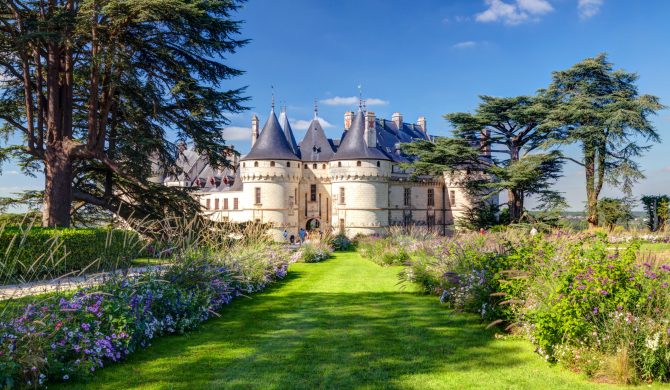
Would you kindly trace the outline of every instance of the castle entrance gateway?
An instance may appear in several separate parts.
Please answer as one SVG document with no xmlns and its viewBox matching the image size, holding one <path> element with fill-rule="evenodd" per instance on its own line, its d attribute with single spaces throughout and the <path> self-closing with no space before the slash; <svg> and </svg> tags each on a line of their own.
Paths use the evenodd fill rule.
<svg viewBox="0 0 670 390">
<path fill-rule="evenodd" d="M 309 231 L 313 230 L 317 230 L 320 228 L 321 224 L 320 220 L 316 218 L 312 218 L 314 219 L 309 219 L 306 224 L 306 230 Z"/>
</svg>

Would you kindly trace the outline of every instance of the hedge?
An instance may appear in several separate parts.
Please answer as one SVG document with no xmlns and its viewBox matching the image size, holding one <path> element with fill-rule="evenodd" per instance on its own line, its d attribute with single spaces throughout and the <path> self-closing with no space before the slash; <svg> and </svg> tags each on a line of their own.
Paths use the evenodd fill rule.
<svg viewBox="0 0 670 390">
<path fill-rule="evenodd" d="M 138 234 L 129 230 L 98 228 L 32 228 L 28 231 L 17 228 L 6 228 L 0 232 L 0 282 L 4 283 L 20 282 L 57 277 L 68 273 L 89 272 L 114 269 L 126 265 L 141 252 L 143 244 Z"/>
</svg>

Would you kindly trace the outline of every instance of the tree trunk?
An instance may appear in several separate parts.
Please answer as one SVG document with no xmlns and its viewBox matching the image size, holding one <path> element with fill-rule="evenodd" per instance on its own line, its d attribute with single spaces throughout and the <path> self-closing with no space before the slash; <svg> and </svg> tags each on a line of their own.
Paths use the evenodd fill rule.
<svg viewBox="0 0 670 390">
<path fill-rule="evenodd" d="M 589 225 L 589 229 L 594 229 L 598 227 L 598 217 L 597 208 L 598 192 L 596 192 L 595 179 L 595 148 L 584 144 L 584 161 L 586 180 L 587 208 L 587 220 Z"/>
<path fill-rule="evenodd" d="M 521 218 L 523 210 L 524 196 L 523 191 L 516 190 L 510 189 L 508 192 L 508 205 L 510 217 L 510 223 L 518 223 Z"/>
<path fill-rule="evenodd" d="M 45 152 L 45 187 L 42 225 L 52 227 L 69 227 L 70 223 L 70 211 L 72 200 L 72 189 L 73 171 L 72 162 L 63 148 L 61 142 L 53 145 L 48 145 Z"/>
</svg>

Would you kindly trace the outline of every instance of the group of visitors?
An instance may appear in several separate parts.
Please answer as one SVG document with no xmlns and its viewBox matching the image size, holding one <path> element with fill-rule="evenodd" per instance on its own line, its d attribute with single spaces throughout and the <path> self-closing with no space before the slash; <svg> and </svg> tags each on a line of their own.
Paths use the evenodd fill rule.
<svg viewBox="0 0 670 390">
<path fill-rule="evenodd" d="M 323 236 L 323 232 L 320 230 L 316 231 L 316 230 L 307 231 L 307 230 L 301 227 L 298 232 L 299 240 L 297 241 L 300 245 L 311 240 L 315 239 L 317 234 L 320 240 Z M 291 244 L 296 244 L 296 239 L 294 235 L 290 236 L 286 228 L 283 233 L 284 239 Z"/>
</svg>

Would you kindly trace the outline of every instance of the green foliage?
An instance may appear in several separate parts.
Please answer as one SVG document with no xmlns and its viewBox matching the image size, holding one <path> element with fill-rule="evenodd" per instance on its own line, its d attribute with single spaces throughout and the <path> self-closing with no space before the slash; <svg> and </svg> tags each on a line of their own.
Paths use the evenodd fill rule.
<svg viewBox="0 0 670 390">
<path fill-rule="evenodd" d="M 631 200 L 626 198 L 621 199 L 605 197 L 599 200 L 598 205 L 599 218 L 608 230 L 612 231 L 617 224 L 626 224 L 633 219 L 632 210 L 633 204 Z"/>
<path fill-rule="evenodd" d="M 499 218 L 500 209 L 498 205 L 486 202 L 482 202 L 466 208 L 461 218 L 456 221 L 458 227 L 474 231 L 478 231 L 481 229 L 489 229 L 506 220 L 509 220 L 509 210 L 505 208 L 505 212 L 502 216 L 502 222 Z"/>
<path fill-rule="evenodd" d="M 666 230 L 670 224 L 670 197 L 666 195 L 651 196 L 647 195 L 641 198 L 642 203 L 647 215 L 647 225 L 651 232 Z"/>
<path fill-rule="evenodd" d="M 45 228 L 31 227 L 27 228 L 7 227 L 0 231 L 0 252 L 2 268 L 0 274 L 4 283 L 35 280 L 50 277 L 54 278 L 66 274 L 75 274 L 120 268 L 128 265 L 130 261 L 142 252 L 144 244 L 137 233 L 128 230 L 97 228 L 76 229 L 72 228 Z"/>
<path fill-rule="evenodd" d="M 659 136 L 649 118 L 664 107 L 656 96 L 639 94 L 636 82 L 638 78 L 636 74 L 616 69 L 604 53 L 595 57 L 586 59 L 563 71 L 554 72 L 552 83 L 546 91 L 540 91 L 551 110 L 543 127 L 559 130 L 556 137 L 551 140 L 552 145 L 578 144 L 582 151 L 582 158 L 573 161 L 585 168 L 588 218 L 591 227 L 598 226 L 598 214 L 597 209 L 600 192 L 605 182 L 621 188 L 629 194 L 633 184 L 644 176 L 635 160 L 651 147 L 647 142 L 660 142 Z"/>
<path fill-rule="evenodd" d="M 381 238 L 377 237 L 367 237 L 359 239 L 357 248 L 362 257 L 366 258 L 382 266 L 397 265 L 404 265 L 409 259 L 409 255 L 406 248 L 398 245 L 397 246 L 392 237 Z"/>
</svg>

